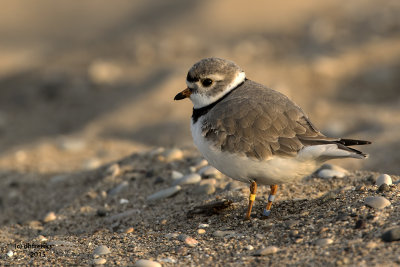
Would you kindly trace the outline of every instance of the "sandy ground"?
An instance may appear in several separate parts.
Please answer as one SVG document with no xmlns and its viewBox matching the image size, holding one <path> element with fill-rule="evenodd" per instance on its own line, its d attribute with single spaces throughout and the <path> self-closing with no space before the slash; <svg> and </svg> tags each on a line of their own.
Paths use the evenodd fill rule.
<svg viewBox="0 0 400 267">
<path fill-rule="evenodd" d="M 3 2 L 0 14 L 0 225 L 1 262 L 9 264 L 93 263 L 93 250 L 99 244 L 107 245 L 112 252 L 105 257 L 107 264 L 132 264 L 140 258 L 157 260 L 164 265 L 239 265 L 243 264 L 332 265 L 399 265 L 397 243 L 384 243 L 379 239 L 383 231 L 399 224 L 398 186 L 394 184 L 388 192 L 378 192 L 373 180 L 381 173 L 391 174 L 394 181 L 398 181 L 400 152 L 400 41 L 399 2 L 387 0 L 379 4 L 362 1 L 304 1 L 300 3 L 267 1 L 191 1 L 175 0 L 160 4 L 156 1 L 117 2 L 111 6 L 107 1 L 85 2 L 75 5 L 65 2 L 56 4 L 43 0 L 30 4 L 11 0 Z M 217 179 L 213 194 L 191 194 L 197 185 L 187 185 L 175 196 L 154 205 L 146 201 L 147 196 L 169 186 L 172 169 L 187 174 L 200 158 L 192 144 L 189 126 L 190 101 L 173 102 L 174 95 L 185 87 L 186 72 L 195 61 L 208 56 L 217 56 L 235 61 L 246 71 L 247 77 L 285 93 L 305 110 L 315 124 L 327 135 L 370 140 L 374 143 L 362 149 L 371 155 L 367 160 L 349 160 L 332 162 L 350 171 L 346 178 L 329 180 L 309 177 L 300 183 L 282 186 L 271 220 L 262 220 L 259 215 L 268 190 L 262 187 L 252 223 L 243 222 L 241 217 L 246 205 L 247 186 L 235 184 L 230 190 L 224 188 L 231 181 L 227 178 Z M 232 200 L 232 207 L 221 213 L 186 217 L 192 207 L 226 198 Z M 168 163 L 147 152 L 162 147 L 180 147 L 186 153 L 182 159 Z M 380 212 L 363 205 L 366 196 L 383 194 L 393 204 Z M 31 251 L 15 248 L 15 244 L 56 242 L 52 249 L 44 249 L 46 256 L 30 255 Z M 116 161 L 125 163 L 131 170 L 108 179 L 107 166 Z M 254 256 L 255 250 L 274 245 L 280 249 L 274 255 Z M 174 232 L 194 237 L 200 243 L 192 248 L 181 237 L 165 236 Z M 113 196 L 101 194 L 128 180 L 128 188 Z M 331 238 L 333 243 L 323 247 L 315 245 L 316 239 Z M 56 220 L 44 224 L 44 215 L 55 211 Z M 233 232 L 225 238 L 213 236 L 216 230 Z M 210 226 L 203 235 L 197 233 L 200 222 Z M 365 220 L 366 228 L 354 229 L 357 220 Z M 128 211 L 126 217 L 109 219 Z M 5 255 L 10 249 L 16 253 L 10 257 Z M 98 209 L 104 209 L 106 214 L 98 215 Z M 326 200 L 323 194 L 336 195 Z M 129 203 L 119 204 L 121 199 L 127 199 Z M 133 226 L 133 233 L 123 232 Z"/>
</svg>

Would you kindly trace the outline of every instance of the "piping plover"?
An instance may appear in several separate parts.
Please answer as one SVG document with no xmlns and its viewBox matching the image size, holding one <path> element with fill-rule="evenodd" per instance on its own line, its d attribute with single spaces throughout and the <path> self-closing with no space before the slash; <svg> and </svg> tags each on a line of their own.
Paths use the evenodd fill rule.
<svg viewBox="0 0 400 267">
<path fill-rule="evenodd" d="M 237 65 L 230 61 L 214 57 L 200 60 L 192 66 L 187 75 L 186 83 L 188 87 L 176 95 L 174 100 L 179 100 L 190 97 L 194 107 L 191 122 L 191 129 L 194 142 L 197 147 L 210 164 L 229 177 L 250 184 L 249 204 L 245 218 L 249 219 L 257 188 L 257 184 L 270 185 L 271 189 L 267 205 L 263 212 L 264 216 L 269 216 L 271 205 L 274 200 L 278 185 L 297 180 L 311 173 L 324 162 L 331 159 L 344 158 L 366 158 L 367 155 L 349 146 L 371 144 L 367 141 L 326 137 L 314 126 L 302 109 L 284 95 L 246 78 L 245 72 Z"/>
</svg>

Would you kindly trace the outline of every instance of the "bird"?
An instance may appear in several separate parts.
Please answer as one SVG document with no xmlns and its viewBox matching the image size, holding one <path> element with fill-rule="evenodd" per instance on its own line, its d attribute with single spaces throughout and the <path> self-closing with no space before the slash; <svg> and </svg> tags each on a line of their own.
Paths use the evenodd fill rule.
<svg viewBox="0 0 400 267">
<path fill-rule="evenodd" d="M 186 79 L 187 88 L 177 94 L 173 100 L 190 99 L 193 105 L 193 110 L 191 118 L 191 131 L 194 144 L 208 162 L 222 173 L 233 179 L 250 184 L 250 194 L 245 219 L 250 219 L 258 185 L 270 186 L 270 192 L 266 206 L 263 210 L 263 215 L 268 217 L 271 213 L 271 208 L 279 185 L 296 181 L 310 174 L 326 161 L 331 159 L 346 158 L 365 159 L 368 155 L 351 147 L 357 145 L 368 145 L 371 141 L 328 137 L 321 133 L 300 107 L 283 94 L 247 78 L 245 72 L 234 62 L 216 57 L 208 57 L 200 60 L 189 69 Z"/>
</svg>

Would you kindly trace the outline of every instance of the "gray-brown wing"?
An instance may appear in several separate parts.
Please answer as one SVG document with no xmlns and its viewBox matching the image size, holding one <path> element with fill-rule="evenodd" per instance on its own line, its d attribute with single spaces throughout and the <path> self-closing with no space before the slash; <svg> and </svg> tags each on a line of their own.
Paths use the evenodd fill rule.
<svg viewBox="0 0 400 267">
<path fill-rule="evenodd" d="M 224 151 L 241 154 L 261 160 L 269 159 L 272 155 L 277 155 L 289 157 L 294 157 L 300 149 L 304 147 L 306 142 L 312 142 L 312 140 L 327 140 L 328 138 L 323 135 L 313 126 L 304 113 L 299 107 L 282 94 L 276 91 L 269 89 L 251 81 L 247 81 L 244 88 L 239 88 L 230 95 L 215 106 L 207 115 L 207 120 L 203 120 L 203 135 L 213 142 L 214 145 Z"/>
</svg>

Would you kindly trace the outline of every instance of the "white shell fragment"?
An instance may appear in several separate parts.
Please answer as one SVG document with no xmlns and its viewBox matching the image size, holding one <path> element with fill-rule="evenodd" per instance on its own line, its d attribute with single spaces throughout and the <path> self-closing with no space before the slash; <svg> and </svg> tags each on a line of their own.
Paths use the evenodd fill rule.
<svg viewBox="0 0 400 267">
<path fill-rule="evenodd" d="M 375 209 L 382 209 L 386 207 L 391 205 L 391 202 L 387 199 L 385 197 L 379 196 L 370 196 L 372 197 L 368 197 L 365 199 L 365 203 L 366 205 Z"/>
<path fill-rule="evenodd" d="M 381 175 L 377 177 L 376 182 L 376 184 L 378 187 L 382 185 L 383 184 L 391 185 L 392 183 L 392 181 L 391 176 L 390 176 L 386 174 L 381 174 Z"/>
</svg>

